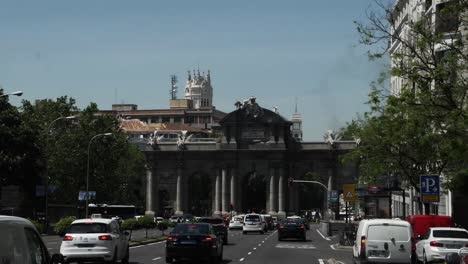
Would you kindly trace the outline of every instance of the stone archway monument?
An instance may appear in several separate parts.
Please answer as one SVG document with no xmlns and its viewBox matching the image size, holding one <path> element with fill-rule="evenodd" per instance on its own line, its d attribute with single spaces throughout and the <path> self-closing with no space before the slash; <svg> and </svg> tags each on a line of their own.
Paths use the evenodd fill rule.
<svg viewBox="0 0 468 264">
<path fill-rule="evenodd" d="M 164 208 L 157 208 L 158 190 L 163 189 L 169 192 L 169 202 L 172 206 L 174 214 L 183 214 L 189 212 L 195 202 L 191 200 L 191 185 L 194 175 L 205 175 L 210 179 L 212 215 L 219 215 L 233 212 L 242 213 L 253 210 L 282 217 L 299 212 L 302 208 L 297 185 L 288 185 L 288 179 L 300 180 L 306 172 L 312 172 L 329 180 L 328 185 L 329 189 L 340 190 L 343 183 L 352 183 L 357 177 L 358 172 L 355 165 L 343 165 L 339 163 L 339 157 L 355 147 L 355 141 L 311 142 L 296 141 L 291 134 L 291 122 L 283 117 L 277 112 L 262 108 L 257 102 L 256 98 L 252 97 L 247 100 L 235 103 L 236 109 L 225 116 L 213 130 L 213 134 L 217 138 L 192 140 L 184 135 L 176 142 L 164 142 L 139 140 L 135 142 L 145 154 L 148 164 L 148 172 L 146 176 L 146 211 L 159 214 Z M 258 199 L 258 201 L 246 201 L 246 199 Z M 259 189 L 257 193 L 250 188 Z"/>
</svg>

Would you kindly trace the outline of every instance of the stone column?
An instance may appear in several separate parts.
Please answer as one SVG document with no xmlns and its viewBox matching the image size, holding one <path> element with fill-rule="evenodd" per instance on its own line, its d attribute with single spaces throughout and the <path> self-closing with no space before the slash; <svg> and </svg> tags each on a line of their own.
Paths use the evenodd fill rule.
<svg viewBox="0 0 468 264">
<path fill-rule="evenodd" d="M 282 217 L 284 217 L 286 216 L 285 207 L 285 190 L 284 181 L 285 183 L 284 177 L 283 168 L 280 168 L 278 171 L 279 175 L 278 186 L 278 215 Z"/>
<path fill-rule="evenodd" d="M 177 176 L 176 174 L 177 179 L 176 196 L 176 210 L 175 214 L 178 215 L 182 215 L 183 213 L 182 209 L 183 197 L 183 188 L 182 183 L 183 185 L 182 178 L 182 168 L 178 167 L 177 170 Z"/>
<path fill-rule="evenodd" d="M 221 213 L 221 174 L 221 170 L 220 169 L 216 169 L 215 188 L 215 196 L 214 198 L 215 200 L 213 213 L 216 215 L 220 215 Z"/>
<path fill-rule="evenodd" d="M 232 168 L 231 171 L 230 188 L 230 202 L 233 206 L 233 211 L 236 211 L 237 206 L 236 201 L 236 178 L 237 180 L 236 172 L 235 168 Z"/>
<path fill-rule="evenodd" d="M 227 213 L 227 174 L 227 168 L 222 168 L 222 174 L 221 176 L 222 180 L 221 195 L 222 213 L 223 214 Z"/>
<path fill-rule="evenodd" d="M 270 175 L 269 194 L 269 213 L 270 215 L 274 215 L 276 214 L 275 205 L 276 192 L 275 191 L 275 172 L 276 168 L 270 168 Z"/>
<path fill-rule="evenodd" d="M 146 170 L 146 206 L 145 215 L 152 216 L 154 217 L 155 213 L 154 208 L 154 202 L 153 183 L 153 174 L 152 167 L 147 165 Z"/>
</svg>

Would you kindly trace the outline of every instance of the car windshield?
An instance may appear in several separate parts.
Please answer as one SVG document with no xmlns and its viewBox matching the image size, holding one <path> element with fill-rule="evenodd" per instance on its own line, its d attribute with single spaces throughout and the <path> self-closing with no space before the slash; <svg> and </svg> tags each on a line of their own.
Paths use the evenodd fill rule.
<svg viewBox="0 0 468 264">
<path fill-rule="evenodd" d="M 396 241 L 408 241 L 410 236 L 409 229 L 408 227 L 397 225 L 371 225 L 368 227 L 367 238 L 369 240 L 386 241 L 394 239 Z"/>
<path fill-rule="evenodd" d="M 175 234 L 208 234 L 209 232 L 209 225 L 203 224 L 204 225 L 196 224 L 180 224 L 176 225 L 172 233 Z"/>
<path fill-rule="evenodd" d="M 455 238 L 468 239 L 468 232 L 455 230 L 433 230 L 433 237 L 442 238 Z"/>
<path fill-rule="evenodd" d="M 108 225 L 107 225 L 103 223 L 78 223 L 76 224 L 72 224 L 69 229 L 67 233 L 71 234 L 88 233 L 104 233 L 109 232 Z"/>
<path fill-rule="evenodd" d="M 248 215 L 245 217 L 245 221 L 260 221 L 260 216 L 258 215 Z"/>
<path fill-rule="evenodd" d="M 222 219 L 218 218 L 201 218 L 200 220 L 199 218 L 199 222 L 205 223 L 216 224 L 222 224 L 225 222 Z"/>
</svg>

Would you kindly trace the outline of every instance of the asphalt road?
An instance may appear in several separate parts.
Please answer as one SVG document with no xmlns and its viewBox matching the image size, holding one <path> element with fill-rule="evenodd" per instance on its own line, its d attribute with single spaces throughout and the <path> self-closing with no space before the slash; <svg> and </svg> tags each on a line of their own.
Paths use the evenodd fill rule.
<svg viewBox="0 0 468 264">
<path fill-rule="evenodd" d="M 249 234 L 243 235 L 241 231 L 233 230 L 229 230 L 229 244 L 224 247 L 224 264 L 231 263 L 276 264 L 312 263 L 319 264 L 327 264 L 329 260 L 334 260 L 333 263 L 344 264 L 352 264 L 352 253 L 350 247 L 346 248 L 336 247 L 337 242 L 337 238 L 333 237 L 329 238 L 322 236 L 317 230 L 319 225 L 312 224 L 310 229 L 307 233 L 307 242 L 293 240 L 285 241 L 278 241 L 276 231 L 271 231 L 264 234 Z M 142 246 L 138 246 L 130 248 L 130 262 L 134 264 L 146 263 L 149 264 L 158 264 L 165 263 L 165 242 L 160 242 Z M 60 245 L 60 240 L 47 239 L 46 244 L 52 252 L 57 252 Z"/>
</svg>

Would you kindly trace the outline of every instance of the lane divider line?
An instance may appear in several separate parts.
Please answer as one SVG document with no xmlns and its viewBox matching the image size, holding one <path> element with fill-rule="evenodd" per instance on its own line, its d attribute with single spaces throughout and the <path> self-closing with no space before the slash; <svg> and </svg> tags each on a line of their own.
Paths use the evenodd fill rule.
<svg viewBox="0 0 468 264">
<path fill-rule="evenodd" d="M 323 259 L 318 259 L 318 260 L 320 264 L 324 264 L 324 263 Z"/>
<path fill-rule="evenodd" d="M 253 250 L 256 250 L 258 248 L 253 248 Z"/>
<path fill-rule="evenodd" d="M 244 261 L 244 258 L 242 258 L 241 257 L 240 262 Z"/>
<path fill-rule="evenodd" d="M 324 239 L 330 241 L 331 239 L 326 237 L 317 229 L 316 228 L 317 233 Z"/>
<path fill-rule="evenodd" d="M 139 246 L 130 247 L 130 249 L 141 248 L 139 247 L 143 247 L 146 245 L 137 245 Z"/>
<path fill-rule="evenodd" d="M 248 252 L 248 255 L 251 255 L 252 253 L 253 252 Z"/>
<path fill-rule="evenodd" d="M 160 259 L 161 259 L 161 257 L 157 257 L 151 260 L 153 260 L 154 261 Z"/>
</svg>

